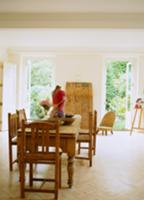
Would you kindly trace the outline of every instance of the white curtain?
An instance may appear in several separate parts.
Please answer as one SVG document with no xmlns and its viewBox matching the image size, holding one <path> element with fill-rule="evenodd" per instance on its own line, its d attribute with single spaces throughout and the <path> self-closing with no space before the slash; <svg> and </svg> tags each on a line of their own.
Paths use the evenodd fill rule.
<svg viewBox="0 0 144 200">
<path fill-rule="evenodd" d="M 3 74 L 3 90 L 2 99 L 3 104 L 2 111 L 2 130 L 7 130 L 8 126 L 8 112 L 14 113 L 15 111 L 16 113 L 16 64 L 8 63 L 4 63 Z"/>
</svg>

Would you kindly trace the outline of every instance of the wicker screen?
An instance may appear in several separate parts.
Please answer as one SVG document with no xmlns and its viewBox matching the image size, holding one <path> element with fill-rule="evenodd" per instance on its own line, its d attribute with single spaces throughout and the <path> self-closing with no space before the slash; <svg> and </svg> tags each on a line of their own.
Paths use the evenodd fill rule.
<svg viewBox="0 0 144 200">
<path fill-rule="evenodd" d="M 92 87 L 92 83 L 86 82 L 67 82 L 66 85 L 66 90 L 65 88 L 67 99 L 65 107 L 65 112 L 67 113 L 76 114 L 80 114 L 82 118 L 81 127 L 84 128 L 88 128 L 88 113 L 93 110 L 93 100 Z"/>
</svg>

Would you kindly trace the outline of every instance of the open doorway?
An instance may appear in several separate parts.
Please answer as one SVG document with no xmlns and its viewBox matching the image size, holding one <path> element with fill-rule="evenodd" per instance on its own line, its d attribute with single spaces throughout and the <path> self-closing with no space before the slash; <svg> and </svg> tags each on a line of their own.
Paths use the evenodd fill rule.
<svg viewBox="0 0 144 200">
<path fill-rule="evenodd" d="M 48 57 L 39 56 L 35 56 L 31 57 L 32 56 L 27 56 L 23 58 L 23 69 L 24 67 L 23 74 L 23 81 L 23 86 L 24 90 L 23 91 L 25 94 L 25 99 L 24 104 L 27 111 L 27 115 L 32 119 L 37 119 L 42 118 L 45 116 L 45 112 L 44 108 L 40 105 L 40 102 L 47 99 L 51 100 L 51 93 L 53 89 L 55 84 L 54 73 L 54 65 L 53 60 Z"/>
<path fill-rule="evenodd" d="M 105 111 L 116 111 L 116 120 L 114 129 L 121 130 L 129 129 L 131 125 L 131 121 L 133 106 L 135 96 L 136 92 L 136 84 L 134 84 L 134 79 L 137 80 L 135 70 L 134 64 L 128 59 L 127 60 L 123 59 L 117 59 L 117 60 L 110 59 L 105 62 L 106 70 L 106 74 L 105 95 Z"/>
</svg>

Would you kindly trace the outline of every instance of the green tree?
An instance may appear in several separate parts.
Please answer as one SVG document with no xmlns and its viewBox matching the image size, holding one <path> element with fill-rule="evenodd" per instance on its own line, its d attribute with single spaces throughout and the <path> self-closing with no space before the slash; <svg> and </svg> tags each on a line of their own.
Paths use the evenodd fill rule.
<svg viewBox="0 0 144 200">
<path fill-rule="evenodd" d="M 107 68 L 106 87 L 106 110 L 109 111 L 115 111 L 117 114 L 116 128 L 122 128 L 124 127 L 125 115 L 126 92 L 126 66 L 128 62 L 126 61 L 115 61 L 107 63 Z"/>
<path fill-rule="evenodd" d="M 45 112 L 44 108 L 40 105 L 40 101 L 44 99 L 51 99 L 51 92 L 53 83 L 53 79 L 52 74 L 53 68 L 52 64 L 47 60 L 49 59 L 32 59 L 31 62 L 32 63 L 31 70 L 31 80 L 30 84 L 31 88 L 31 93 L 30 97 L 31 101 L 30 110 L 30 114 L 31 118 L 42 118 L 45 116 Z"/>
</svg>

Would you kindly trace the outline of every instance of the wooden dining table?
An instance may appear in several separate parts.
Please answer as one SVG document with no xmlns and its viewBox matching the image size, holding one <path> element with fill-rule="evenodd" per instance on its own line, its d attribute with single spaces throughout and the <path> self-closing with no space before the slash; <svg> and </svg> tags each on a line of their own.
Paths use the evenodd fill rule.
<svg viewBox="0 0 144 200">
<path fill-rule="evenodd" d="M 74 118 L 75 119 L 73 123 L 69 125 L 60 125 L 59 129 L 60 135 L 60 146 L 63 152 L 67 154 L 67 164 L 68 180 L 67 185 L 68 183 L 69 188 L 71 188 L 73 184 L 73 181 L 74 167 L 73 167 L 76 150 L 76 141 L 78 133 L 80 129 L 81 120 L 81 116 L 79 115 L 75 115 Z M 54 145 L 54 135 L 55 134 L 51 133 L 50 142 L 51 140 L 51 145 Z M 21 133 L 21 129 L 19 129 L 18 132 L 18 139 Z M 30 133 L 28 130 L 27 134 L 27 138 Z"/>
</svg>

